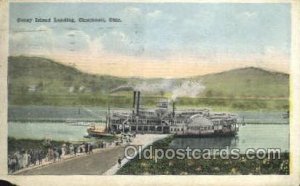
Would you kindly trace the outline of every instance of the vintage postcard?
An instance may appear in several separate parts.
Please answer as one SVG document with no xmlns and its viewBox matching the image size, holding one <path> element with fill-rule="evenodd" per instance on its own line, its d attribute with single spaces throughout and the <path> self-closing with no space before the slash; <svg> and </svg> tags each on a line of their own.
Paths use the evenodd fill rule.
<svg viewBox="0 0 300 186">
<path fill-rule="evenodd" d="M 299 46 L 296 26 L 299 1 L 251 2 L 127 2 L 25 1 L 2 2 L 4 12 L 3 41 L 8 43 L 1 51 L 4 55 L 2 66 L 4 75 L 0 80 L 4 87 L 3 129 L 4 150 L 1 154 L 3 178 L 17 185 L 61 184 L 66 185 L 91 185 L 104 181 L 113 184 L 178 184 L 231 185 L 236 184 L 299 185 L 299 112 L 298 95 L 300 70 L 296 50 Z"/>
</svg>

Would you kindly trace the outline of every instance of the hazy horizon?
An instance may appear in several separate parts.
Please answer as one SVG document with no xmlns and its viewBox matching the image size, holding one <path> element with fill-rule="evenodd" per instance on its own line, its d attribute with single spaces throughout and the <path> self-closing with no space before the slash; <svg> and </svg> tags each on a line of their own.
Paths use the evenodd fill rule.
<svg viewBox="0 0 300 186">
<path fill-rule="evenodd" d="M 216 72 L 211 72 L 197 75 L 181 77 L 152 77 L 134 76 L 123 76 L 107 74 L 92 73 L 87 71 L 85 71 L 76 67 L 76 64 L 74 67 L 74 64 L 66 64 L 60 61 L 46 57 L 42 56 L 38 56 L 20 55 L 15 55 L 13 56 L 8 56 L 11 57 L 35 57 L 42 58 L 46 59 L 51 60 L 56 63 L 64 65 L 78 70 L 83 73 L 86 73 L 92 75 L 106 76 L 110 76 L 122 78 L 132 78 L 151 79 L 172 79 L 191 78 L 200 76 L 211 75 L 226 72 L 237 70 L 248 69 L 252 68 L 266 71 L 271 72 L 281 73 L 289 75 L 289 72 L 277 71 L 278 70 L 269 69 L 261 67 L 250 66 L 240 67 L 223 70 Z"/>
</svg>

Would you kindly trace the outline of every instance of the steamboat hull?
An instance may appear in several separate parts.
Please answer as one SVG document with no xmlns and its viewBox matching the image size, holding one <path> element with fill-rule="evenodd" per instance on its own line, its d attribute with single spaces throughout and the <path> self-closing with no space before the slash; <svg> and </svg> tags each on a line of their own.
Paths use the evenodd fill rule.
<svg viewBox="0 0 300 186">
<path fill-rule="evenodd" d="M 210 133 L 202 134 L 204 133 L 200 134 L 191 133 L 179 134 L 175 134 L 176 137 L 188 138 L 192 137 L 193 138 L 206 138 L 221 137 L 235 137 L 237 134 L 237 132 L 230 132 L 228 133 Z"/>
<path fill-rule="evenodd" d="M 87 130 L 88 136 L 93 137 L 101 137 L 112 136 L 114 135 L 108 132 L 106 127 L 102 126 L 99 126 L 93 125 L 89 127 L 88 128 Z"/>
<path fill-rule="evenodd" d="M 112 134 L 108 133 L 93 131 L 88 131 L 90 130 L 87 131 L 89 136 L 92 137 L 105 137 L 114 136 Z"/>
</svg>

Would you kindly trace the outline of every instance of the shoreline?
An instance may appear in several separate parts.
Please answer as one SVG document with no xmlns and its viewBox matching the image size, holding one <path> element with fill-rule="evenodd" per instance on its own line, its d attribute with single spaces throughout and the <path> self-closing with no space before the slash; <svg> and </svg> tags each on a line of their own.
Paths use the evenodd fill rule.
<svg viewBox="0 0 300 186">
<path fill-rule="evenodd" d="M 62 111 L 68 110 L 71 109 L 73 113 L 74 114 L 78 114 L 78 109 L 82 109 L 81 111 L 85 112 L 85 116 L 88 117 L 93 117 L 94 120 L 99 120 L 100 118 L 92 114 L 90 114 L 90 111 L 94 111 L 95 108 L 98 111 L 106 112 L 107 110 L 107 105 L 81 105 L 83 104 L 77 105 L 63 105 L 35 104 L 9 104 L 8 106 L 8 110 L 10 111 L 14 111 L 22 109 L 41 109 L 39 108 L 46 109 L 62 109 Z M 261 107 L 257 108 L 246 108 L 248 107 L 242 108 L 234 108 L 230 106 L 224 106 L 200 104 L 183 104 L 177 106 L 178 111 L 179 110 L 192 109 L 203 108 L 207 108 L 212 110 L 216 112 L 258 112 L 256 111 L 263 112 L 285 112 L 290 109 L 288 108 L 265 108 Z M 126 105 L 114 105 L 110 107 L 112 108 L 110 109 L 124 109 L 128 110 L 132 109 L 130 106 Z M 145 108 L 151 108 L 155 107 L 155 105 L 144 105 Z M 91 108 L 93 110 L 88 110 Z"/>
</svg>

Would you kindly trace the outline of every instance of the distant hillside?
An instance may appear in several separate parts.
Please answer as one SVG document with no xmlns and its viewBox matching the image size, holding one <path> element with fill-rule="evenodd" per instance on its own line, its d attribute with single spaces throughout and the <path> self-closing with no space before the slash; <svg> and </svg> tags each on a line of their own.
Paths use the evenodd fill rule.
<svg viewBox="0 0 300 186">
<path fill-rule="evenodd" d="M 27 92 L 31 87 L 31 91 L 42 92 L 52 94 L 64 94 L 72 92 L 74 93 L 79 92 L 96 92 L 107 93 L 107 91 L 121 85 L 127 83 L 127 80 L 121 78 L 109 76 L 103 76 L 93 75 L 81 72 L 75 68 L 58 63 L 52 60 L 38 57 L 31 57 L 19 56 L 17 57 L 9 57 L 8 64 L 8 69 L 9 91 L 12 93 Z"/>
<path fill-rule="evenodd" d="M 229 97 L 266 97 L 285 98 L 289 97 L 289 75 L 287 74 L 277 72 L 273 72 L 261 69 L 259 68 L 249 67 L 247 68 L 236 69 L 219 73 L 206 75 L 201 77 L 201 76 L 195 79 L 202 79 L 203 83 L 207 87 L 205 92 L 205 96 L 209 96 L 222 97 L 222 96 Z"/>
<path fill-rule="evenodd" d="M 9 57 L 8 62 L 8 76 L 9 104 L 74 104 L 108 104 L 106 99 L 112 89 L 126 85 L 135 86 L 142 84 L 146 86 L 152 84 L 158 84 L 167 81 L 163 79 L 124 78 L 109 76 L 94 75 L 82 72 L 73 67 L 67 66 L 56 62 L 52 60 L 38 57 L 31 57 L 19 56 L 17 57 Z M 289 97 L 289 75 L 282 73 L 269 71 L 257 68 L 250 67 L 248 68 L 236 69 L 219 73 L 189 78 L 167 80 L 178 86 L 186 81 L 200 82 L 205 88 L 196 96 L 200 98 L 243 98 L 247 99 L 254 98 L 258 98 L 263 99 L 267 98 L 286 99 Z M 121 97 L 119 103 L 127 104 L 131 100 L 131 95 L 125 91 L 116 94 L 120 96 L 125 95 L 126 99 Z M 157 91 L 162 95 L 170 95 L 169 91 Z M 143 94 L 147 94 L 147 91 L 143 91 Z M 153 91 L 154 88 L 150 87 Z"/>
</svg>

